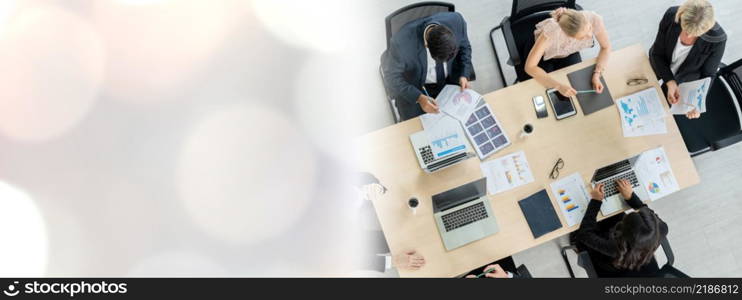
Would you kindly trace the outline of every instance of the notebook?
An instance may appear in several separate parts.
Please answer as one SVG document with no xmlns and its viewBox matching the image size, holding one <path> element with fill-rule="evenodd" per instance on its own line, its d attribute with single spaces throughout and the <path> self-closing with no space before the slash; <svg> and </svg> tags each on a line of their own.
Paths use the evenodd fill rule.
<svg viewBox="0 0 742 300">
<path fill-rule="evenodd" d="M 562 227 L 561 223 L 551 202 L 546 190 L 544 189 L 518 202 L 535 239 L 543 235 L 553 231 Z"/>
<path fill-rule="evenodd" d="M 602 75 L 600 79 L 604 88 L 602 93 L 587 93 L 579 94 L 576 96 L 584 115 L 588 115 L 613 105 L 614 103 L 607 85 Z M 574 89 L 578 91 L 593 90 L 592 82 L 592 78 L 595 67 L 595 65 L 590 66 L 573 72 L 567 75 L 570 83 Z"/>
</svg>

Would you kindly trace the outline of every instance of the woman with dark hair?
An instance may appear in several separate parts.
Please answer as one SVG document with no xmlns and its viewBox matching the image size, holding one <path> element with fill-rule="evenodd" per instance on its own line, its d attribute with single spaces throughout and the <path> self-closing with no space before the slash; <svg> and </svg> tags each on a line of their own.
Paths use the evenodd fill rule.
<svg viewBox="0 0 742 300">
<path fill-rule="evenodd" d="M 634 210 L 632 213 L 613 216 L 598 223 L 596 218 L 604 197 L 602 184 L 595 187 L 591 192 L 592 199 L 589 204 L 579 229 L 571 237 L 580 251 L 585 250 L 589 253 L 598 277 L 648 277 L 654 275 L 658 270 L 657 264 L 654 260 L 654 252 L 659 246 L 661 240 L 668 234 L 668 227 L 648 206 L 643 203 L 633 191 L 630 182 L 621 179 L 617 183 L 621 195 Z"/>
</svg>

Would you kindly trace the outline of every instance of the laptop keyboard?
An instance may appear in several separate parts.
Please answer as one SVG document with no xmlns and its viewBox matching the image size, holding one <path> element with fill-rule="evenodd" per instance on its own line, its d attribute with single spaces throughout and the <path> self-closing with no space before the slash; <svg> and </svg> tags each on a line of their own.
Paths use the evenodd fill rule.
<svg viewBox="0 0 742 300">
<path fill-rule="evenodd" d="M 614 177 L 609 178 L 604 180 L 597 183 L 604 183 L 604 194 L 606 198 L 615 195 L 619 193 L 618 189 L 618 185 L 616 184 L 616 180 L 623 179 L 627 180 L 631 183 L 633 187 L 638 187 L 639 185 L 638 181 L 635 174 L 632 169 L 632 171 L 624 173 Z"/>
<path fill-rule="evenodd" d="M 446 232 L 452 231 L 453 230 L 483 219 L 487 218 L 488 216 L 486 209 L 483 202 L 479 202 L 479 203 L 460 209 L 442 216 L 441 218 L 443 222 Z"/>
<path fill-rule="evenodd" d="M 419 152 L 422 158 L 425 165 L 427 165 L 434 161 L 434 156 L 430 146 L 428 146 L 430 145 L 419 148 Z"/>
</svg>

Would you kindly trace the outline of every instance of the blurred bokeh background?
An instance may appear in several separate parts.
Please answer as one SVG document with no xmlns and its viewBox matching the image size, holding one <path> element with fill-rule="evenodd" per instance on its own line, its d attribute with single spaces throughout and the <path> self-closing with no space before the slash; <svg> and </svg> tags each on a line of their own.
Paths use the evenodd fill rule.
<svg viewBox="0 0 742 300">
<path fill-rule="evenodd" d="M 377 86 L 371 94 L 361 92 L 367 84 L 380 85 L 377 71 L 379 51 L 364 44 L 369 28 L 383 23 L 357 22 L 372 5 L 371 1 L 173 0 L 0 0 L 0 238 L 0 276 L 344 276 L 350 273 L 356 245 L 353 232 L 355 201 L 353 139 L 367 120 L 363 102 L 384 98 Z"/>
</svg>

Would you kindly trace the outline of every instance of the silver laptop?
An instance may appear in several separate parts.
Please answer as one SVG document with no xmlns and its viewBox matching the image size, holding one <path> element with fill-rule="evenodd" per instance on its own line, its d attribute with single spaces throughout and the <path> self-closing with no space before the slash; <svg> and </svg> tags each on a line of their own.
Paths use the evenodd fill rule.
<svg viewBox="0 0 742 300">
<path fill-rule="evenodd" d="M 486 196 L 486 177 L 478 180 L 435 195 L 432 198 L 435 220 L 445 248 L 449 251 L 494 234 L 499 230 L 496 220 L 492 212 L 489 200 Z"/>
<path fill-rule="evenodd" d="M 430 173 L 441 170 L 467 159 L 474 157 L 474 154 L 465 138 L 464 137 L 464 142 L 460 147 L 449 150 L 447 153 L 438 153 L 438 159 L 434 154 L 430 143 L 428 134 L 424 131 L 420 131 L 410 135 L 411 144 L 416 155 L 421 168 L 426 172 Z"/>
<path fill-rule="evenodd" d="M 604 193 L 605 197 L 604 204 L 609 204 L 613 203 L 616 205 L 603 205 L 609 207 L 626 208 L 628 207 L 625 202 L 619 191 L 615 180 L 623 179 L 628 180 L 632 185 L 638 196 L 642 196 L 643 189 L 637 189 L 635 188 L 640 186 L 634 168 L 634 167 L 640 155 L 638 155 L 601 168 L 595 171 L 591 180 L 591 184 L 595 186 L 601 183 L 604 183 Z M 605 215 L 615 212 L 618 209 L 610 210 L 601 209 Z"/>
</svg>

